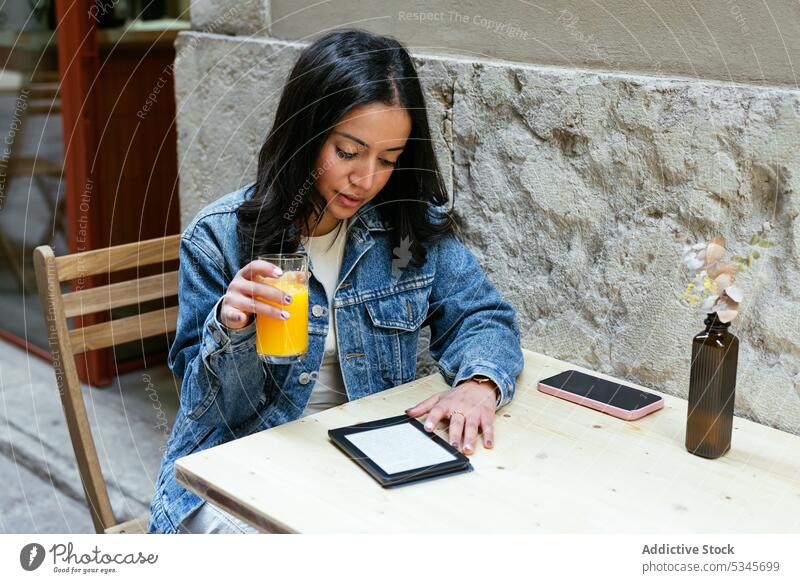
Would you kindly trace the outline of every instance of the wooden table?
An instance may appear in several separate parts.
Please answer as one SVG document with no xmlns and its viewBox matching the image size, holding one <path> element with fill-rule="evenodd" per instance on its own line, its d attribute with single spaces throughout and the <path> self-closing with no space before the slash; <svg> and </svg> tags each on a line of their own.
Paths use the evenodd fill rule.
<svg viewBox="0 0 800 583">
<path fill-rule="evenodd" d="M 385 490 L 327 440 L 328 429 L 401 414 L 404 409 L 447 387 L 439 374 L 176 460 L 176 478 L 186 487 L 264 532 L 343 533 L 499 533 L 693 532 L 704 533 L 800 532 L 800 437 L 739 418 L 734 419 L 732 451 L 714 461 L 688 454 L 684 445 L 687 401 L 664 394 L 665 409 L 630 423 L 544 394 L 535 389 L 539 380 L 570 368 L 585 369 L 525 350 L 525 370 L 520 374 L 515 400 L 497 413 L 494 450 L 483 450 L 481 445 L 471 457 L 475 472 L 393 490 Z"/>
</svg>

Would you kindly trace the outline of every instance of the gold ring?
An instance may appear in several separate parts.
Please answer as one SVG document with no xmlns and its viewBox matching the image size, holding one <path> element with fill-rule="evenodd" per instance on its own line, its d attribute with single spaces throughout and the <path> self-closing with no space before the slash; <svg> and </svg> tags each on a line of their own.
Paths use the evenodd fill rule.
<svg viewBox="0 0 800 583">
<path fill-rule="evenodd" d="M 459 410 L 456 409 L 451 412 L 450 416 L 452 419 L 452 416 L 457 414 L 460 415 L 465 418 L 465 417 L 464 413 Z"/>
</svg>

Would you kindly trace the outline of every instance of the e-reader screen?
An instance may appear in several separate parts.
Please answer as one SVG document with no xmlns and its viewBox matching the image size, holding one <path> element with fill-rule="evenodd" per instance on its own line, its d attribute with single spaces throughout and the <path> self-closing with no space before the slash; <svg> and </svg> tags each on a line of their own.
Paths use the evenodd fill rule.
<svg viewBox="0 0 800 583">
<path fill-rule="evenodd" d="M 408 423 L 401 423 L 345 435 L 344 437 L 354 445 L 385 472 L 391 474 L 418 469 L 458 459 L 435 442 L 430 437 Z"/>
</svg>

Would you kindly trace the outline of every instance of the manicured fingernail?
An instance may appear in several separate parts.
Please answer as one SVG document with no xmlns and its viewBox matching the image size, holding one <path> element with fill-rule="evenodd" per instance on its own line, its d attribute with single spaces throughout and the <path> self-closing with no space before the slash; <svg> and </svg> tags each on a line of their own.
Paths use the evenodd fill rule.
<svg viewBox="0 0 800 583">
<path fill-rule="evenodd" d="M 287 319 L 290 317 L 290 313 L 287 311 L 286 310 L 282 310 L 281 312 L 281 316 L 285 319 Z"/>
<path fill-rule="evenodd" d="M 277 276 L 279 276 L 283 275 L 283 271 L 281 268 L 277 267 L 274 270 L 274 274 Z"/>
<path fill-rule="evenodd" d="M 432 430 L 433 426 L 432 423 L 425 423 L 425 429 L 429 431 Z"/>
<path fill-rule="evenodd" d="M 285 296 L 284 300 L 286 304 L 290 304 L 292 301 L 292 296 L 290 295 L 285 295 Z"/>
<path fill-rule="evenodd" d="M 472 450 L 472 446 L 470 444 L 466 444 L 464 447 L 465 452 L 466 451 L 470 451 Z"/>
<path fill-rule="evenodd" d="M 493 443 L 492 440 L 487 440 L 486 443 L 487 447 L 491 447 Z"/>
<path fill-rule="evenodd" d="M 450 445 L 454 448 L 458 449 L 458 444 L 456 442 L 452 442 Z"/>
</svg>

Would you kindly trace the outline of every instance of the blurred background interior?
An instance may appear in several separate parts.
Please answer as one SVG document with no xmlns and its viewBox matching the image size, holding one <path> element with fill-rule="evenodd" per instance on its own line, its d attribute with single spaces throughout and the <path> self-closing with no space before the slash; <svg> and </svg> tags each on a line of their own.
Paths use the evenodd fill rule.
<svg viewBox="0 0 800 583">
<path fill-rule="evenodd" d="M 49 360 L 46 333 L 32 266 L 32 250 L 40 244 L 50 244 L 58 255 L 161 236 L 179 231 L 174 87 L 171 66 L 175 56 L 173 44 L 178 31 L 189 28 L 189 0 L 109 0 L 93 2 L 59 2 L 55 0 L 21 0 L 4 4 L 0 10 L 0 57 L 4 66 L 0 75 L 0 117 L 4 139 L 0 147 L 0 201 L 0 337 Z M 136 369 L 144 358 L 137 346 L 118 351 L 116 361 L 108 350 L 92 356 L 81 370 L 82 380 L 101 386 L 113 381 L 115 371 Z M 71 170 L 65 173 L 65 143 L 70 144 Z M 65 188 L 70 180 L 75 188 Z"/>
<path fill-rule="evenodd" d="M 44 318 L 38 295 L 32 260 L 33 248 L 50 244 L 57 256 L 178 233 L 179 221 L 173 68 L 174 42 L 179 30 L 189 29 L 189 0 L 15 0 L 0 4 L 0 226 L 0 430 L 0 532 L 93 532 L 55 381 Z M 114 508 L 123 520 L 149 510 L 154 479 L 177 406 L 178 385 L 164 364 L 171 336 L 91 352 L 77 359 L 89 417 Z M 132 277 L 121 271 L 110 282 L 96 276 L 76 285 L 91 287 Z M 114 318 L 150 308 L 140 305 L 112 311 Z M 83 319 L 84 325 L 108 319 L 109 313 Z"/>
</svg>

